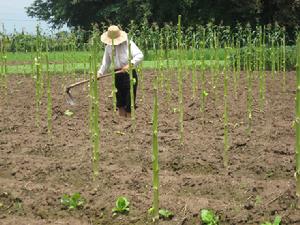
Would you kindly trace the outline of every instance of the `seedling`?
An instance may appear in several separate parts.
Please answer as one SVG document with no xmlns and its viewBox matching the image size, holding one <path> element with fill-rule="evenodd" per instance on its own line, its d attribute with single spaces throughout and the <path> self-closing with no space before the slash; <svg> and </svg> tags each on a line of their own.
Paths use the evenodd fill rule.
<svg viewBox="0 0 300 225">
<path fill-rule="evenodd" d="M 159 218 L 166 220 L 169 220 L 173 218 L 174 217 L 174 213 L 166 209 L 161 209 L 157 212 L 159 213 Z M 154 209 L 152 206 L 148 211 L 149 214 L 152 215 L 153 215 L 154 211 Z"/>
<path fill-rule="evenodd" d="M 219 224 L 219 220 L 218 216 L 216 216 L 214 212 L 206 209 L 202 209 L 201 211 L 200 218 L 203 224 L 208 225 L 217 225 Z"/>
<path fill-rule="evenodd" d="M 65 115 L 70 117 L 70 115 L 71 117 L 74 113 L 68 109 L 64 112 Z"/>
<path fill-rule="evenodd" d="M 275 218 L 273 223 L 269 222 L 265 222 L 260 225 L 280 225 L 281 223 L 281 217 L 277 215 Z"/>
<path fill-rule="evenodd" d="M 82 207 L 85 202 L 85 199 L 79 194 L 81 193 L 73 193 L 75 194 L 71 195 L 64 194 L 62 198 L 61 199 L 61 203 L 70 210 Z"/>
<path fill-rule="evenodd" d="M 159 212 L 159 217 L 165 220 L 172 219 L 174 217 L 174 213 L 168 210 L 164 209 L 160 209 Z"/>
<path fill-rule="evenodd" d="M 114 215 L 118 213 L 122 214 L 130 212 L 129 211 L 129 206 L 130 202 L 126 199 L 128 198 L 123 197 L 119 197 L 116 202 L 116 207 L 113 208 L 112 211 L 114 214 Z"/>
</svg>

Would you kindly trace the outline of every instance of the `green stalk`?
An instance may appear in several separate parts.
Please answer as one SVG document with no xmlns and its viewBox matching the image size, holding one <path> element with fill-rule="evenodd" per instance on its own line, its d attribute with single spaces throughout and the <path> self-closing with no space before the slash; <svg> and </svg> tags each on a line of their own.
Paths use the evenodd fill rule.
<svg viewBox="0 0 300 225">
<path fill-rule="evenodd" d="M 50 136 L 52 133 L 52 104 L 51 87 L 51 76 L 49 70 L 49 59 L 48 52 L 47 50 L 46 57 L 46 70 L 47 78 L 46 76 L 47 82 L 47 121 L 48 135 Z"/>
<path fill-rule="evenodd" d="M 241 44 L 239 38 L 237 41 L 237 48 L 236 46 L 237 50 L 237 84 L 240 77 L 241 69 Z"/>
<path fill-rule="evenodd" d="M 136 125 L 135 122 L 135 107 L 134 90 L 134 86 L 135 82 L 137 82 L 133 77 L 133 66 L 131 62 L 132 58 L 131 48 L 130 39 L 128 36 L 128 56 L 129 54 L 128 61 L 129 69 L 130 85 L 130 89 L 131 109 L 131 119 L 133 124 L 133 128 L 134 130 Z"/>
<path fill-rule="evenodd" d="M 152 121 L 153 123 L 152 127 L 153 131 L 152 138 L 152 157 L 153 177 L 153 207 L 152 205 L 153 220 L 156 221 L 159 219 L 159 168 L 158 153 L 159 155 L 158 146 L 158 86 L 158 79 L 156 76 L 154 83 L 154 104 L 153 109 L 154 107 L 153 113 L 153 117 Z"/>
<path fill-rule="evenodd" d="M 296 102 L 296 118 L 295 122 L 296 128 L 296 171 L 295 175 L 296 179 L 296 193 L 299 199 L 300 197 L 300 34 L 298 35 L 297 46 L 297 66 L 296 64 L 297 70 L 297 83 Z"/>
<path fill-rule="evenodd" d="M 206 89 L 205 70 L 206 70 L 205 65 L 205 55 L 204 57 L 205 51 L 205 42 L 203 39 L 200 43 L 201 52 L 202 52 L 200 56 L 201 58 L 201 90 L 200 107 L 200 111 L 203 115 L 204 117 L 205 106 L 205 102 L 207 94 Z"/>
<path fill-rule="evenodd" d="M 167 71 L 170 71 L 166 73 L 166 79 L 165 77 L 166 83 L 167 95 L 167 99 L 169 103 L 171 100 L 171 75 L 170 70 L 169 53 L 169 42 L 170 38 L 169 29 L 167 29 L 166 39 L 165 50 L 165 56 L 167 60 Z"/>
<path fill-rule="evenodd" d="M 36 126 L 39 127 L 40 125 L 40 111 L 41 101 L 43 89 L 43 84 L 41 68 L 41 40 L 40 29 L 38 25 L 36 28 L 36 34 L 37 32 L 36 39 L 36 54 L 35 63 L 36 75 L 35 79 L 36 79 L 35 83 L 36 89 Z"/>
<path fill-rule="evenodd" d="M 179 15 L 178 18 L 178 54 L 179 58 L 178 73 L 178 79 L 179 97 L 179 117 L 180 135 L 180 144 L 182 145 L 184 144 L 183 135 L 184 131 L 183 122 L 183 116 L 184 112 L 183 101 L 183 84 L 182 57 L 182 43 L 181 24 L 181 15 Z"/>
<path fill-rule="evenodd" d="M 266 69 L 266 55 L 267 51 L 266 46 L 266 29 L 264 25 L 263 34 L 263 42 L 262 40 L 263 45 L 262 48 L 263 46 L 262 52 L 263 56 L 262 54 L 262 62 L 263 78 L 263 102 L 264 100 L 263 104 L 265 104 L 266 88 L 266 71 L 265 73 Z"/>
<path fill-rule="evenodd" d="M 271 37 L 271 63 L 272 77 L 274 80 L 275 76 L 275 72 L 276 68 L 275 67 L 276 65 L 275 54 L 276 56 L 275 52 L 274 37 Z"/>
<path fill-rule="evenodd" d="M 285 33 L 283 33 L 282 42 L 282 63 L 283 79 L 283 91 L 286 91 L 286 48 L 285 37 Z"/>
<path fill-rule="evenodd" d="M 165 85 L 165 80 L 164 73 L 163 69 L 164 71 L 164 63 L 163 65 L 164 59 L 164 50 L 163 41 L 163 37 L 162 33 L 160 33 L 159 44 L 160 45 L 159 54 L 158 68 L 159 72 L 159 81 L 161 90 L 163 90 Z"/>
<path fill-rule="evenodd" d="M 92 136 L 93 130 L 93 91 L 92 86 L 93 72 L 92 59 L 92 55 L 89 55 L 88 61 L 89 63 L 89 69 L 88 73 L 89 77 L 89 131 L 91 136 Z"/>
<path fill-rule="evenodd" d="M 116 95 L 117 91 L 115 83 L 115 76 L 116 78 L 115 69 L 115 52 L 114 39 L 112 39 L 112 93 L 113 99 L 112 97 L 113 101 L 113 116 L 115 116 L 117 111 L 116 102 Z"/>
<path fill-rule="evenodd" d="M 197 95 L 197 91 L 198 81 L 196 74 L 196 65 L 195 48 L 196 42 L 195 37 L 195 33 L 193 34 L 192 45 L 192 98 L 194 101 Z"/>
<path fill-rule="evenodd" d="M 91 83 L 92 93 L 92 130 L 93 152 L 93 172 L 94 178 L 98 176 L 99 174 L 99 161 L 100 151 L 99 153 L 100 147 L 100 138 L 99 117 L 99 93 L 97 79 L 97 67 L 98 69 L 97 62 L 98 62 L 97 58 L 97 54 L 98 50 L 96 40 L 100 37 L 98 37 L 97 33 L 95 33 L 93 39 L 92 54 L 92 79 Z"/>
<path fill-rule="evenodd" d="M 40 58 L 35 58 L 36 78 L 35 76 L 36 82 L 35 80 L 36 96 L 35 94 L 36 100 L 36 126 L 39 127 L 40 123 L 40 113 L 41 99 L 42 95 L 41 90 L 41 71 Z"/>
<path fill-rule="evenodd" d="M 281 53 L 280 55 L 281 51 L 279 50 L 281 50 L 279 41 L 277 40 L 276 52 L 277 60 L 277 71 L 279 74 L 281 67 L 281 63 L 280 65 L 281 57 L 280 58 Z"/>
<path fill-rule="evenodd" d="M 234 54 L 232 55 L 234 55 L 233 60 L 233 79 L 234 91 L 235 99 L 237 99 L 237 85 L 238 77 L 237 72 L 238 74 L 237 69 L 237 49 L 235 49 L 235 45 L 233 41 L 233 43 L 232 50 Z"/>
<path fill-rule="evenodd" d="M 220 67 L 219 62 L 219 58 L 218 54 L 219 46 L 218 38 L 216 32 L 213 32 L 213 37 L 211 49 L 213 48 L 213 63 L 214 61 L 212 68 L 212 74 L 214 82 L 213 86 L 214 92 L 214 103 L 216 104 L 218 98 L 217 87 L 219 76 Z"/>
<path fill-rule="evenodd" d="M 143 66 L 143 63 L 141 63 L 137 68 L 137 72 L 139 75 L 139 83 L 141 88 L 142 96 L 142 97 L 143 102 L 145 98 L 145 94 L 144 81 Z"/>
<path fill-rule="evenodd" d="M 252 85 L 252 75 L 253 77 L 251 58 L 252 52 L 252 48 L 251 37 L 249 34 L 248 38 L 248 42 L 246 59 L 247 81 L 247 109 L 248 121 L 248 125 L 247 132 L 249 136 L 251 132 L 252 120 L 252 106 L 253 102 Z"/>
<path fill-rule="evenodd" d="M 224 143 L 223 160 L 224 166 L 227 170 L 228 166 L 228 162 L 229 160 L 228 151 L 229 147 L 228 140 L 228 105 L 227 101 L 228 101 L 227 97 L 228 93 L 228 79 L 227 75 L 228 71 L 228 65 L 230 57 L 228 53 L 228 49 L 225 45 L 225 49 L 224 76 L 224 119 Z"/>
<path fill-rule="evenodd" d="M 259 36 L 259 48 L 258 46 L 259 52 L 258 60 L 259 72 L 259 95 L 260 111 L 263 111 L 264 103 L 264 69 L 263 62 L 264 64 L 263 55 L 263 33 L 262 28 L 260 25 Z"/>
</svg>

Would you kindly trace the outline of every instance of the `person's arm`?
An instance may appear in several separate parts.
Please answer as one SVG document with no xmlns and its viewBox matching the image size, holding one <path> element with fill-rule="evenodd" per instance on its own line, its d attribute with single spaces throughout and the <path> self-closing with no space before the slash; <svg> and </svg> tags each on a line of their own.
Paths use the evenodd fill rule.
<svg viewBox="0 0 300 225">
<path fill-rule="evenodd" d="M 111 63 L 111 61 L 108 51 L 108 46 L 106 46 L 105 49 L 104 56 L 103 54 L 102 64 L 99 70 L 98 71 L 98 75 L 100 76 L 104 74 L 105 74 L 105 73 L 109 67 Z"/>
<path fill-rule="evenodd" d="M 135 66 L 136 66 L 143 60 L 144 56 L 140 49 L 137 46 L 133 41 L 130 41 L 131 47 L 131 52 L 132 58 L 131 63 Z"/>
</svg>

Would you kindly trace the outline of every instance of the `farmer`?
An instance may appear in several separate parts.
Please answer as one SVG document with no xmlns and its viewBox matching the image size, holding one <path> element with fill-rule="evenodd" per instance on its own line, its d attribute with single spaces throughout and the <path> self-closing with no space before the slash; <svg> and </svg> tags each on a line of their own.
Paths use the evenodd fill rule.
<svg viewBox="0 0 300 225">
<path fill-rule="evenodd" d="M 126 32 L 122 31 L 116 26 L 112 25 L 107 29 L 109 30 L 101 35 L 101 41 L 106 44 L 105 51 L 103 56 L 102 65 L 98 71 L 98 75 L 100 76 L 106 73 L 110 66 L 112 58 L 112 38 L 114 43 L 114 49 L 115 71 L 121 71 L 120 73 L 116 73 L 115 78 L 115 85 L 117 89 L 116 97 L 117 99 L 117 106 L 120 116 L 126 117 L 130 117 L 131 109 L 130 84 L 130 79 L 128 71 L 129 67 L 128 62 L 128 40 Z M 143 54 L 141 51 L 132 40 L 130 40 L 131 48 L 131 55 L 132 57 L 131 64 L 133 68 L 137 66 L 143 59 Z M 133 87 L 134 97 L 135 102 L 136 96 L 137 86 L 138 82 L 136 70 L 133 69 L 132 73 L 135 80 L 136 81 Z"/>
</svg>

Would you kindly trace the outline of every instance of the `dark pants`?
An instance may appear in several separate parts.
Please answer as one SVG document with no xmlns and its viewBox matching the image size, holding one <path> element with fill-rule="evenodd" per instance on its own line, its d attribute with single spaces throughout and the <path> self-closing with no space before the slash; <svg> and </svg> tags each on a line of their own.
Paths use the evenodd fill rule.
<svg viewBox="0 0 300 225">
<path fill-rule="evenodd" d="M 115 85 L 117 89 L 116 97 L 117 101 L 117 106 L 118 108 L 125 107 L 123 108 L 127 111 L 125 112 L 131 112 L 131 105 L 130 86 L 130 78 L 129 73 L 125 72 L 123 73 L 119 73 L 115 75 Z M 134 102 L 134 107 L 135 105 L 136 96 L 138 81 L 137 74 L 135 70 L 132 71 L 133 79 L 135 79 L 135 82 L 133 86 Z"/>
</svg>

